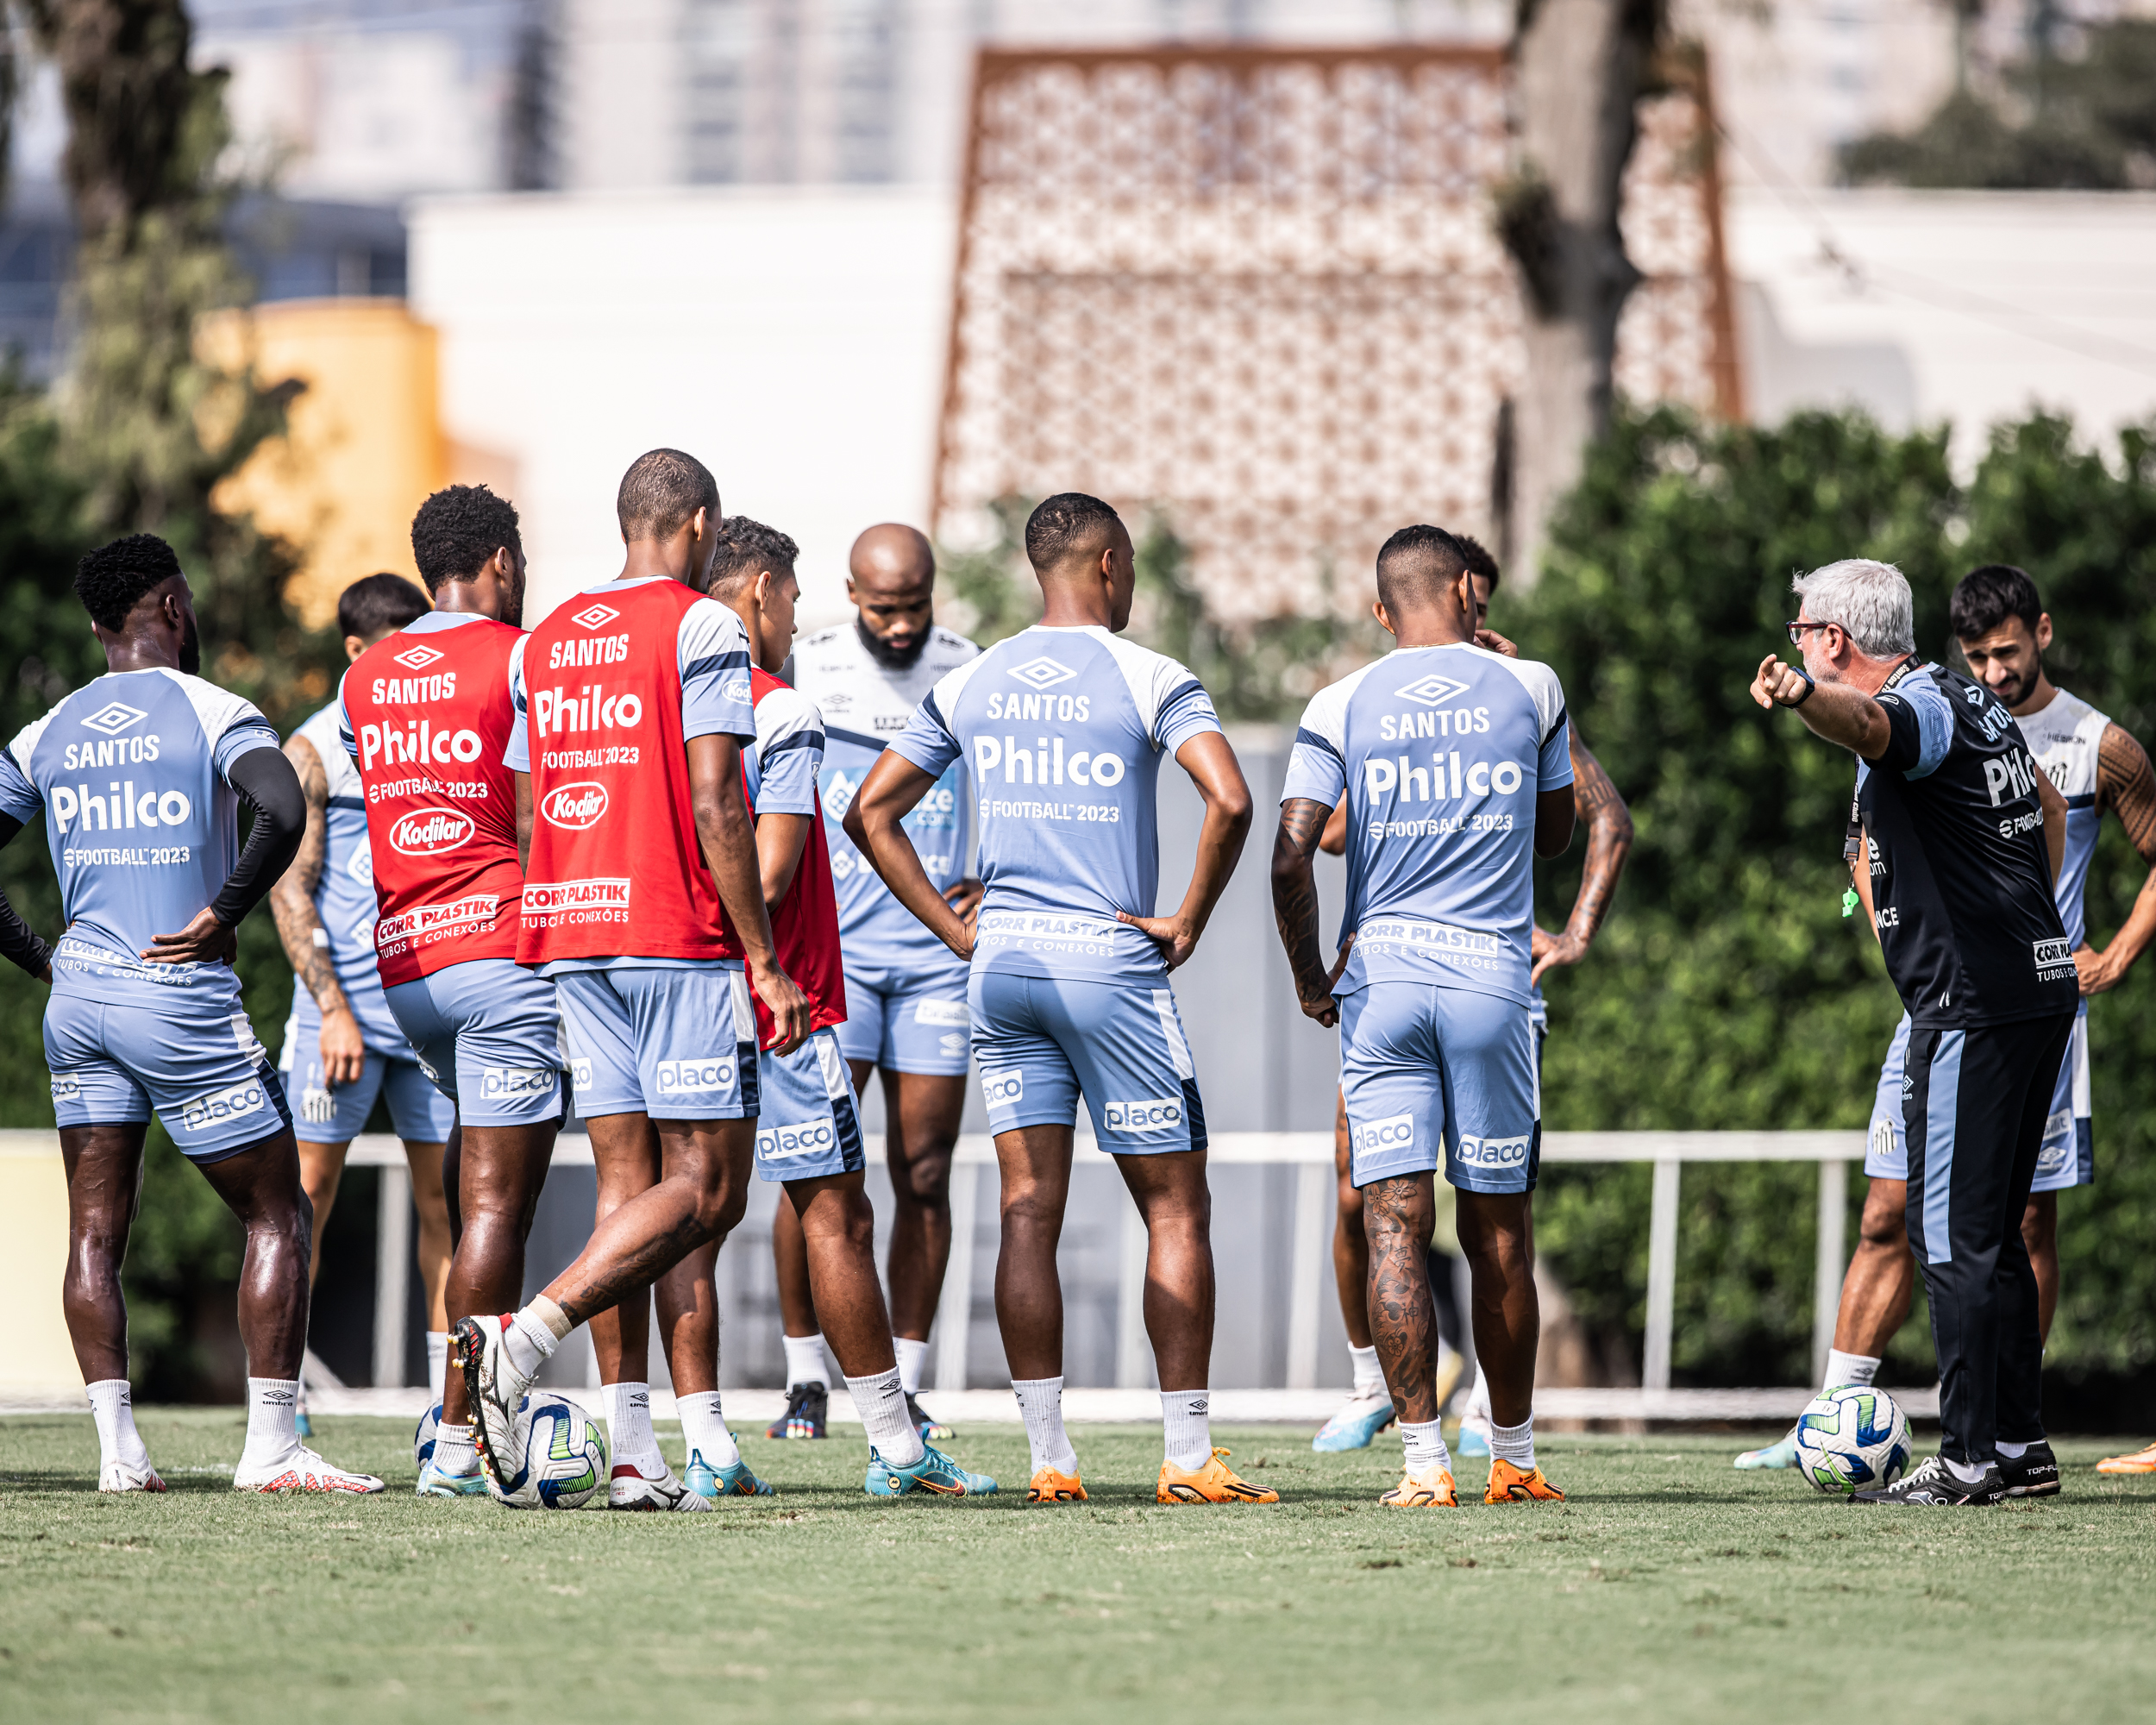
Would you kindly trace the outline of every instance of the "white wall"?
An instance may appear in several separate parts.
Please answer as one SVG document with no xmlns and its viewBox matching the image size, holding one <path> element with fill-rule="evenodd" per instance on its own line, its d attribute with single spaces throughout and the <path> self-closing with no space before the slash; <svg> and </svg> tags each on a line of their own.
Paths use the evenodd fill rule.
<svg viewBox="0 0 2156 1725">
<path fill-rule="evenodd" d="M 792 534 L 802 545 L 806 625 L 841 612 L 845 555 L 858 531 L 880 519 L 924 522 L 929 500 L 955 239 L 954 201 L 925 190 L 752 190 L 420 200 L 411 209 L 411 298 L 415 312 L 440 329 L 442 416 L 448 438 L 484 457 L 467 472 L 501 471 L 522 513 L 536 590 L 532 618 L 579 586 L 612 576 L 620 564 L 612 499 L 627 462 L 655 445 L 683 447 L 713 468 L 727 512 L 749 514 Z"/>
</svg>

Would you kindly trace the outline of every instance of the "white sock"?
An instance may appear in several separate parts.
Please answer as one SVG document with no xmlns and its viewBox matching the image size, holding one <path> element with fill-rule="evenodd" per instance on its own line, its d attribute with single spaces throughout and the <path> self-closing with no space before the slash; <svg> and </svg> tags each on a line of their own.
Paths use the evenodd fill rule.
<svg viewBox="0 0 2156 1725">
<path fill-rule="evenodd" d="M 909 1396 L 917 1396 L 920 1389 L 924 1367 L 929 1345 L 926 1340 L 894 1337 L 893 1346 L 904 1392 Z"/>
<path fill-rule="evenodd" d="M 100 1467 L 116 1461 L 134 1469 L 144 1469 L 151 1465 L 147 1448 L 135 1427 L 132 1410 L 130 1383 L 125 1377 L 97 1381 L 85 1386 L 98 1436 L 101 1453 Z"/>
<path fill-rule="evenodd" d="M 541 1295 L 512 1316 L 504 1333 L 504 1352 L 511 1369 L 526 1380 L 535 1377 L 543 1363 L 553 1356 L 572 1327 L 559 1305 Z"/>
<path fill-rule="evenodd" d="M 437 1427 L 436 1447 L 431 1465 L 441 1473 L 452 1477 L 467 1475 L 476 1471 L 478 1464 L 475 1447 L 474 1427 L 471 1425 L 454 1426 L 444 1423 Z"/>
<path fill-rule="evenodd" d="M 1962 1462 L 1942 1457 L 1948 1471 L 1957 1482 L 1965 1484 L 1972 1484 L 1980 1479 L 1986 1471 L 1987 1464 L 1982 1461 Z"/>
<path fill-rule="evenodd" d="M 251 1377 L 247 1378 L 248 1426 L 241 1465 L 243 1469 L 268 1466 L 287 1459 L 300 1448 L 296 1429 L 298 1381 Z"/>
<path fill-rule="evenodd" d="M 1401 1422 L 1399 1427 L 1403 1441 L 1407 1471 L 1415 1475 L 1426 1475 L 1432 1466 L 1450 1471 L 1451 1459 L 1442 1435 L 1440 1420 L 1424 1423 Z"/>
<path fill-rule="evenodd" d="M 1846 1353 L 1830 1348 L 1822 1388 L 1829 1389 L 1849 1386 L 1871 1384 L 1881 1363 L 1877 1358 Z"/>
<path fill-rule="evenodd" d="M 1536 1467 L 1532 1414 L 1527 1420 L 1515 1427 L 1502 1427 L 1493 1422 L 1490 1427 L 1489 1446 L 1493 1457 L 1506 1460 L 1524 1471 L 1531 1471 Z"/>
<path fill-rule="evenodd" d="M 1385 1382 L 1376 1348 L 1373 1346 L 1367 1348 L 1349 1347 L 1353 1373 L 1351 1396 L 1357 1399 L 1375 1399 L 1385 1396 L 1387 1393 Z"/>
<path fill-rule="evenodd" d="M 1463 1415 L 1463 1421 L 1475 1421 L 1485 1426 L 1492 1426 L 1489 1385 L 1483 1367 L 1478 1359 L 1467 1404 Z"/>
<path fill-rule="evenodd" d="M 660 1450 L 651 1421 L 649 1383 L 625 1381 L 602 1385 L 611 1447 L 617 1461 L 638 1461 L 660 1456 Z"/>
<path fill-rule="evenodd" d="M 1064 1379 L 1060 1376 L 1037 1380 L 1012 1380 L 1012 1388 L 1019 1406 L 1029 1440 L 1032 1472 L 1049 1467 L 1070 1477 L 1077 1474 L 1077 1459 L 1062 1421 L 1062 1400 Z"/>
<path fill-rule="evenodd" d="M 307 1412 L 307 1389 L 304 1365 L 299 1377 L 296 1381 L 295 1405 L 296 1415 L 304 1415 Z"/>
<path fill-rule="evenodd" d="M 820 1332 L 803 1337 L 781 1335 L 786 1366 L 786 1381 L 788 1388 L 802 1383 L 822 1383 L 827 1386 L 830 1383 L 824 1338 Z"/>
<path fill-rule="evenodd" d="M 870 1443 L 882 1460 L 891 1466 L 906 1467 L 918 1463 L 925 1453 L 925 1445 L 906 1410 L 899 1373 L 896 1367 L 870 1377 L 848 1377 L 845 1381 Z"/>
<path fill-rule="evenodd" d="M 426 1333 L 427 1362 L 427 1380 L 431 1402 L 439 1403 L 443 1398 L 448 1338 L 448 1332 L 430 1332 Z"/>
<path fill-rule="evenodd" d="M 738 1446 L 723 1419 L 719 1391 L 678 1394 L 675 1401 L 690 1461 L 700 1455 L 705 1464 L 718 1470 L 733 1466 L 741 1460 Z"/>
<path fill-rule="evenodd" d="M 2018 1459 L 2023 1456 L 2030 1446 L 2028 1443 L 2017 1443 L 2000 1440 L 1995 1446 L 1997 1454 L 2003 1459 Z"/>
<path fill-rule="evenodd" d="M 1211 1460 L 1212 1452 L 1209 1427 L 1209 1389 L 1201 1389 L 1161 1392 L 1163 1410 L 1165 1458 L 1187 1472 L 1200 1471 Z"/>
</svg>

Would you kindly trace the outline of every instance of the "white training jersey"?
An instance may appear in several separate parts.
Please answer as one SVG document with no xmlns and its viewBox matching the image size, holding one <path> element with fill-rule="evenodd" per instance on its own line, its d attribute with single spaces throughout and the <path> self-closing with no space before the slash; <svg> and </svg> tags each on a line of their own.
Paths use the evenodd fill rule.
<svg viewBox="0 0 2156 1725">
<path fill-rule="evenodd" d="M 1573 783 L 1564 696 L 1551 668 L 1464 643 L 1398 649 L 1317 693 L 1301 718 L 1282 795 L 1335 807 L 1345 794 L 1348 895 L 1340 938 L 1356 934 L 1355 948 L 1336 992 L 1345 995 L 1377 981 L 1406 981 L 1474 989 L 1528 1003 L 1532 913 L 1532 845 L 1538 794 Z"/>
<path fill-rule="evenodd" d="M 1221 729 L 1208 695 L 1186 667 L 1097 627 L 1036 625 L 1000 643 L 946 674 L 925 697 L 893 750 L 929 774 L 939 776 L 962 759 L 972 767 L 984 896 L 975 952 L 975 969 L 1035 977 L 1096 981 L 1163 978 L 1166 969 L 1156 944 L 1116 914 L 1154 915 L 1158 877 L 1156 786 L 1160 759 L 1197 735 Z"/>
<path fill-rule="evenodd" d="M 2015 719 L 2026 743 L 2067 805 L 2066 837 L 2063 861 L 2055 886 L 2056 904 L 2071 947 L 2081 946 L 2085 938 L 2084 894 L 2088 872 L 2102 822 L 2096 802 L 2099 746 L 2109 719 L 2081 699 L 2059 689 L 2041 712 Z"/>
<path fill-rule="evenodd" d="M 946 628 L 932 627 L 918 658 L 904 669 L 885 666 L 870 654 L 854 621 L 812 634 L 796 644 L 792 660 L 793 684 L 822 714 L 825 740 L 822 787 L 825 825 L 837 899 L 842 945 L 848 968 L 860 969 L 948 969 L 954 962 L 948 948 L 897 900 L 843 832 L 843 819 L 856 792 L 883 750 L 906 731 L 921 701 L 945 674 L 979 656 L 975 643 Z M 953 761 L 903 824 L 933 886 L 946 892 L 966 875 L 969 820 L 968 773 L 963 757 Z"/>
</svg>

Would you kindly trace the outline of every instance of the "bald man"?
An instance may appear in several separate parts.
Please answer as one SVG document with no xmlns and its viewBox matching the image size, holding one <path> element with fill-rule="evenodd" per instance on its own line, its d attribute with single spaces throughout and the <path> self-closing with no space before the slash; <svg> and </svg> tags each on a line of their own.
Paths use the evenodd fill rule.
<svg viewBox="0 0 2156 1725">
<path fill-rule="evenodd" d="M 894 1342 L 907 1402 L 925 1440 L 949 1434 L 919 1407 L 920 1374 L 951 1248 L 949 1173 L 964 1102 L 969 1041 L 968 966 L 896 900 L 846 836 L 841 824 L 858 787 L 885 745 L 904 731 L 918 703 L 945 673 L 978 655 L 975 643 L 933 623 L 934 555 L 927 537 L 912 527 L 885 523 L 863 531 L 849 554 L 848 592 L 857 618 L 807 637 L 795 648 L 793 684 L 822 710 L 827 737 L 821 796 L 838 900 L 848 1018 L 837 1034 L 858 1094 L 880 1068 L 887 1121 L 887 1160 L 895 1198 L 887 1276 Z M 809 1290 L 806 1257 L 798 1220 L 781 1204 L 773 1230 L 790 1394 L 787 1411 L 769 1429 L 770 1437 L 824 1437 L 828 1392 L 824 1345 Z M 968 919 L 981 898 L 981 883 L 967 873 L 969 799 L 966 763 L 954 762 L 905 821 L 907 831 L 934 886 Z"/>
</svg>

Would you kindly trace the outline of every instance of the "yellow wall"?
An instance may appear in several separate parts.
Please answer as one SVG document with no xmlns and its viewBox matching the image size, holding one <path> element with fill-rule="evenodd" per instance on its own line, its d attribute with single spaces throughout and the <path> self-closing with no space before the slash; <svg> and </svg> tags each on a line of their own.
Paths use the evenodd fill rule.
<svg viewBox="0 0 2156 1725">
<path fill-rule="evenodd" d="M 80 1398 L 82 1380 L 65 1325 L 60 1291 L 69 1237 L 66 1184 L 56 1133 L 11 1132 L 0 1136 L 0 1309 L 7 1313 L 4 1343 L 0 1343 L 0 1399 Z"/>
<path fill-rule="evenodd" d="M 203 331 L 206 349 L 229 366 L 249 359 L 266 384 L 292 377 L 307 386 L 290 406 L 288 436 L 264 446 L 216 494 L 219 508 L 251 512 L 262 528 L 293 542 L 304 556 L 290 595 L 310 625 L 329 623 L 343 587 L 367 574 L 385 569 L 417 579 L 408 536 L 411 518 L 423 497 L 447 482 L 448 457 L 437 417 L 436 332 L 396 300 L 345 299 L 274 302 L 214 320 Z"/>
</svg>

